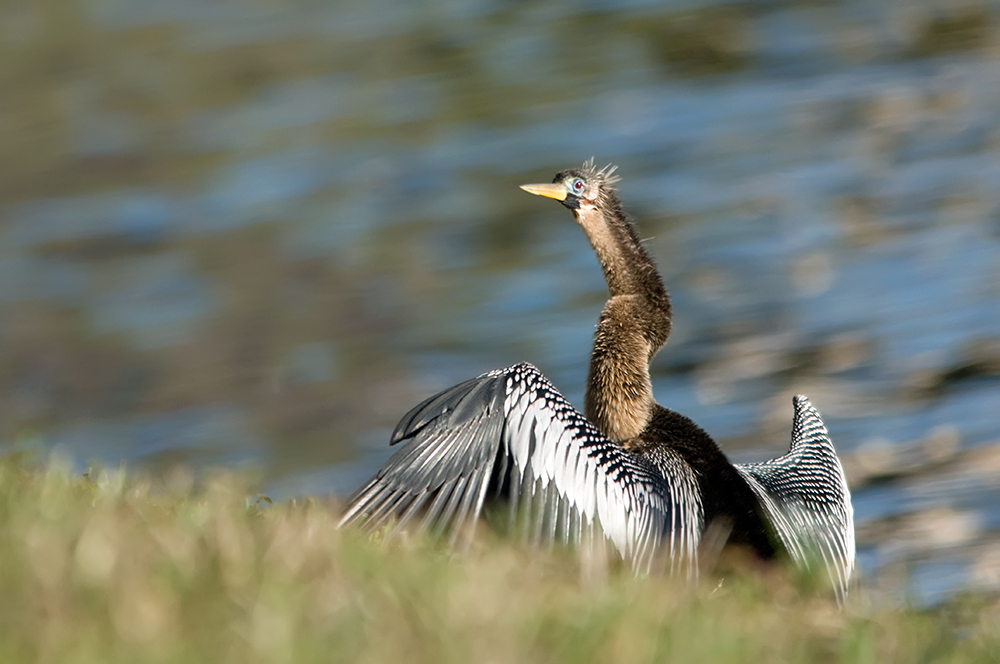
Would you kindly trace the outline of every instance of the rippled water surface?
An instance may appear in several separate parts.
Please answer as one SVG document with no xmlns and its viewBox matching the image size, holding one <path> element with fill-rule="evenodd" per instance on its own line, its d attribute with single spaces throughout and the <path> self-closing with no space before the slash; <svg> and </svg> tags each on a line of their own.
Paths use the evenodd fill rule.
<svg viewBox="0 0 1000 664">
<path fill-rule="evenodd" d="M 579 405 L 591 335 L 607 291 L 589 245 L 565 209 L 516 189 L 591 157 L 620 165 L 622 195 L 674 294 L 675 332 L 653 367 L 658 401 L 695 418 L 739 461 L 766 459 L 788 446 L 792 394 L 807 393 L 824 415 L 853 482 L 862 571 L 869 587 L 930 602 L 964 587 L 1000 589 L 1000 112 L 1000 6 L 987 2 L 627 3 L 422 2 L 232 2 L 59 0 L 44 5 L 13 1 L 0 4 L 0 432 L 7 450 L 65 450 L 77 459 L 165 471 L 175 466 L 256 468 L 271 496 L 351 491 L 388 457 L 387 434 L 404 411 L 431 393 L 492 368 L 530 360 Z"/>
</svg>

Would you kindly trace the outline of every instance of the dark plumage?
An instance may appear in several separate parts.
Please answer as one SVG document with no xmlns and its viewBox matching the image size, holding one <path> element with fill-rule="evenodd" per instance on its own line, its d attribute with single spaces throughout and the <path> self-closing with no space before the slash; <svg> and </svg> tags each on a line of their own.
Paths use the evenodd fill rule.
<svg viewBox="0 0 1000 664">
<path fill-rule="evenodd" d="M 369 529 L 393 523 L 394 532 L 412 525 L 449 532 L 453 540 L 476 521 L 486 499 L 496 497 L 509 501 L 510 511 L 540 543 L 558 540 L 587 545 L 606 537 L 638 571 L 661 564 L 695 573 L 700 540 L 710 525 L 763 558 L 771 558 L 784 549 L 801 567 L 822 559 L 841 598 L 846 591 L 855 560 L 852 504 L 843 471 L 819 415 L 804 396 L 796 397 L 791 449 L 786 455 L 762 464 L 733 465 L 706 432 L 686 417 L 654 402 L 648 364 L 670 335 L 672 313 L 668 292 L 626 215 L 615 188 L 614 168 L 595 169 L 592 162 L 557 174 L 552 184 L 524 185 L 526 191 L 558 200 L 571 211 L 593 246 L 611 294 L 598 321 L 590 363 L 583 415 L 571 406 L 535 368 L 525 363 L 488 373 L 432 396 L 405 415 L 394 432 L 390 444 L 403 446 L 372 479 L 352 497 L 341 524 L 363 521 Z"/>
</svg>

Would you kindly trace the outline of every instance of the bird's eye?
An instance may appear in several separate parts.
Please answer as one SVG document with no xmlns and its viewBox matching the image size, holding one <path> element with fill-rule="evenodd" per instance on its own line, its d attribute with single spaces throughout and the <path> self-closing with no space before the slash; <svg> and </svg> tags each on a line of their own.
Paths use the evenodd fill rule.
<svg viewBox="0 0 1000 664">
<path fill-rule="evenodd" d="M 582 179 L 576 178 L 572 184 L 572 189 L 575 194 L 581 194 L 584 188 L 584 183 Z"/>
</svg>

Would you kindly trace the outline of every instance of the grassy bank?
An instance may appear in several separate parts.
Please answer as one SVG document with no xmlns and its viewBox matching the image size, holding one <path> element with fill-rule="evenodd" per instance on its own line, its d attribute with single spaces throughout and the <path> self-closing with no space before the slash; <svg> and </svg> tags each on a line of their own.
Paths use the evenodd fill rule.
<svg viewBox="0 0 1000 664">
<path fill-rule="evenodd" d="M 540 553 L 484 535 L 467 555 L 456 557 L 424 542 L 403 542 L 385 548 L 353 533 L 337 532 L 334 507 L 314 501 L 260 508 L 239 479 L 220 478 L 194 490 L 185 479 L 153 486 L 118 472 L 80 478 L 57 466 L 40 470 L 0 461 L 0 661 L 5 662 L 380 662 L 633 662 L 1000 662 L 1000 609 L 985 600 L 967 600 L 928 613 L 852 606 L 842 612 L 829 600 L 775 570 L 708 580 L 690 589 L 666 578 L 634 578 L 619 569 L 602 574 L 584 570 L 566 553 Z"/>
</svg>

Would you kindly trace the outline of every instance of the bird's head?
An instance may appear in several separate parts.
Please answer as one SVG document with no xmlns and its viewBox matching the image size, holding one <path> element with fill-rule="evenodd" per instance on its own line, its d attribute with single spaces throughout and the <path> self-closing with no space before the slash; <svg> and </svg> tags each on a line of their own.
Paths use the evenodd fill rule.
<svg viewBox="0 0 1000 664">
<path fill-rule="evenodd" d="M 565 170 L 556 174 L 551 184 L 531 184 L 521 185 L 522 189 L 530 193 L 555 199 L 574 211 L 588 208 L 605 207 L 613 200 L 617 200 L 615 184 L 621 179 L 613 174 L 617 167 L 611 165 L 599 170 L 595 168 L 593 158 L 583 164 L 582 168 Z"/>
</svg>

